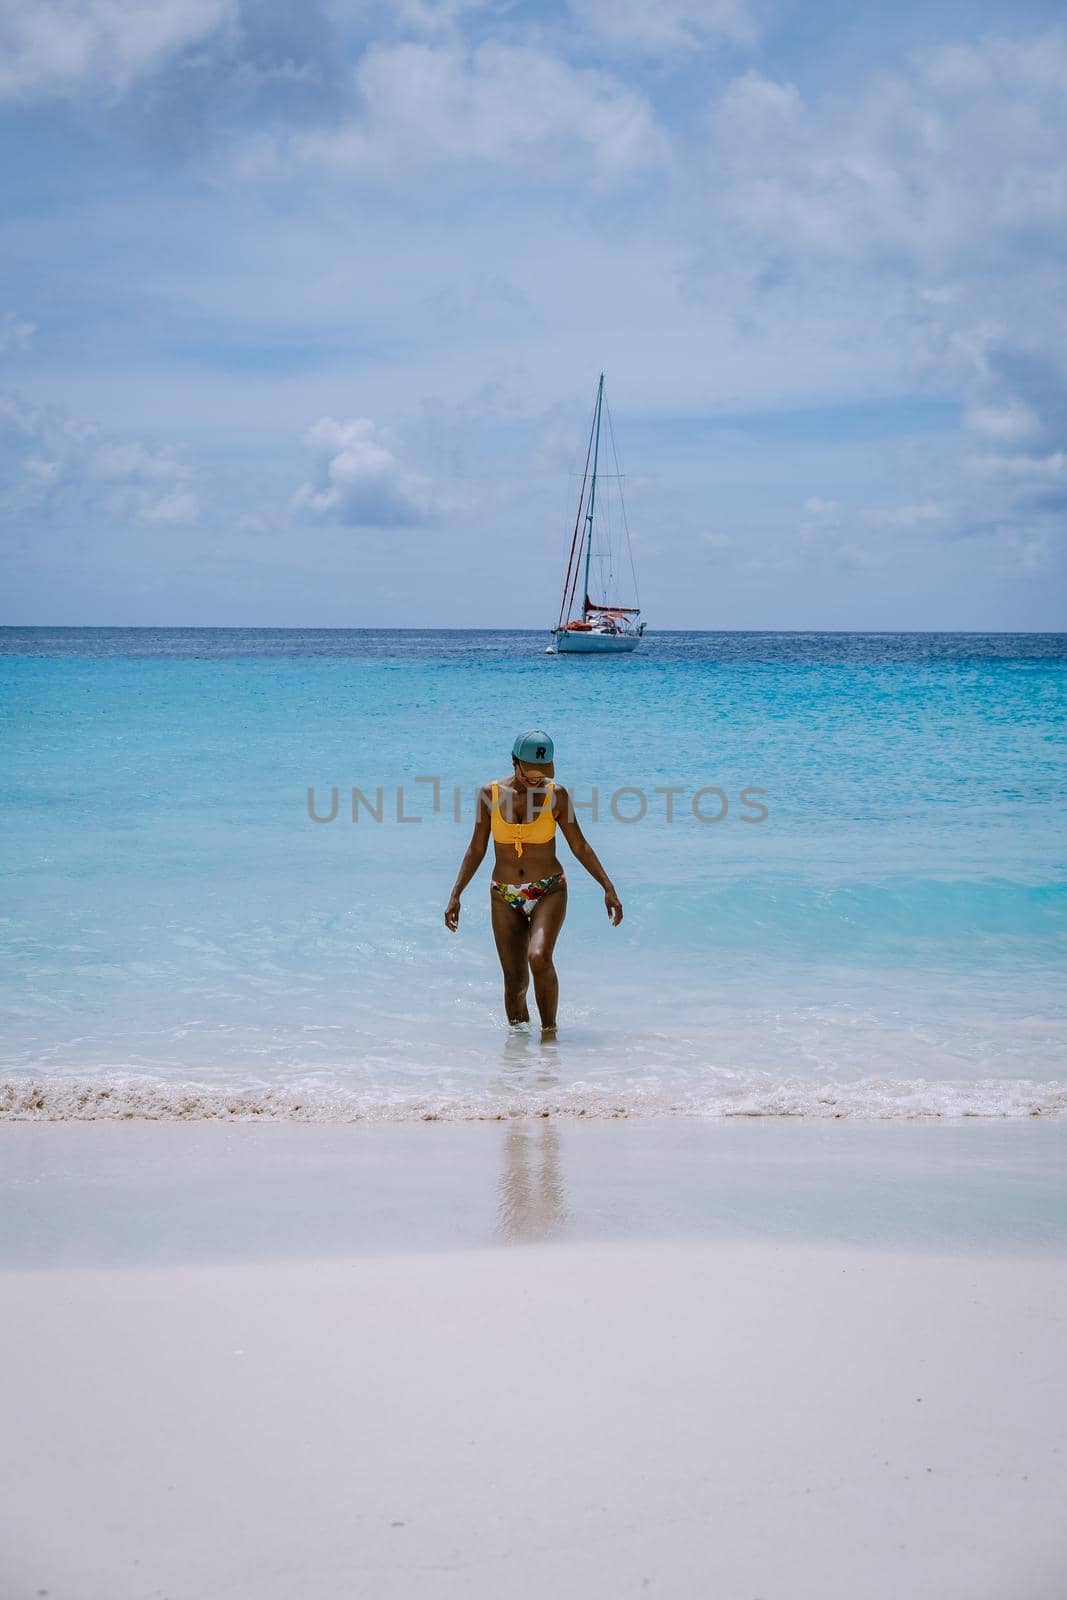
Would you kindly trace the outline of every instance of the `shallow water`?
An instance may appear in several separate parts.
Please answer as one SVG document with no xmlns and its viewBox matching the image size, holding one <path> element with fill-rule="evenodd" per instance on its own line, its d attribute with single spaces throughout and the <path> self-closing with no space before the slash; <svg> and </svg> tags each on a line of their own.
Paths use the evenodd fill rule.
<svg viewBox="0 0 1067 1600">
<path fill-rule="evenodd" d="M 1067 635 L 649 634 L 636 655 L 609 661 L 544 657 L 544 634 L 214 630 L 0 629 L 3 864 L 0 1107 L 16 1116 L 472 1117 L 541 1110 L 579 1114 L 1024 1115 L 1067 1111 L 1067 902 L 1063 848 L 1067 787 Z M 572 864 L 568 920 L 558 948 L 563 997 L 557 1043 L 505 1027 L 487 912 L 487 864 L 466 893 L 459 935 L 444 931 L 441 912 L 469 833 L 476 784 L 507 771 L 513 733 L 534 724 L 554 733 L 558 776 L 585 803 L 598 788 L 600 816 L 580 815 L 627 908 L 621 928 L 610 928 L 597 886 Z M 353 785 L 383 812 L 350 820 Z"/>
</svg>

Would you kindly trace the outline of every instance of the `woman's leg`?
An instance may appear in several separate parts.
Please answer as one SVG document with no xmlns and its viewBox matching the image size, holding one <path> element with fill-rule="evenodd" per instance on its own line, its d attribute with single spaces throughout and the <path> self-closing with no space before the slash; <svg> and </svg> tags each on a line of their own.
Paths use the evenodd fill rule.
<svg viewBox="0 0 1067 1600">
<path fill-rule="evenodd" d="M 530 933 L 528 949 L 528 963 L 533 977 L 536 1001 L 543 1029 L 554 1030 L 557 1024 L 558 980 L 553 961 L 554 946 L 565 917 L 567 902 L 567 887 L 565 883 L 550 892 L 537 904 L 530 920 Z"/>
<path fill-rule="evenodd" d="M 508 1022 L 512 1024 L 529 1021 L 529 1012 L 526 998 L 529 982 L 528 948 L 530 940 L 530 932 L 525 914 L 513 908 L 496 892 L 491 890 L 491 914 L 494 937 L 504 977 L 504 1004 Z"/>
</svg>

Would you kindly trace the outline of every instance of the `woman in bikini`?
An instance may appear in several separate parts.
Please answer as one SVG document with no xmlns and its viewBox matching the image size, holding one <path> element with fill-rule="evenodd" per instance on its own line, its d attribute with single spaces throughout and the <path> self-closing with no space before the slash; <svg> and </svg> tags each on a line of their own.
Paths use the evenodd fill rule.
<svg viewBox="0 0 1067 1600">
<path fill-rule="evenodd" d="M 527 992 L 531 973 L 543 1032 L 556 1031 L 558 981 L 553 962 L 553 949 L 567 912 L 567 884 L 554 844 L 557 823 L 577 860 L 603 888 L 607 912 L 613 926 L 622 922 L 623 910 L 614 888 L 576 820 L 568 792 L 554 781 L 554 752 L 552 738 L 538 729 L 518 736 L 512 750 L 513 772 L 511 778 L 487 784 L 479 792 L 474 830 L 443 916 L 448 930 L 457 931 L 461 895 L 486 854 L 491 834 L 495 844 L 495 864 L 490 888 L 492 927 L 504 978 L 504 1002 L 509 1024 L 528 1022 Z M 539 810 L 531 805 L 535 795 L 544 796 Z"/>
</svg>

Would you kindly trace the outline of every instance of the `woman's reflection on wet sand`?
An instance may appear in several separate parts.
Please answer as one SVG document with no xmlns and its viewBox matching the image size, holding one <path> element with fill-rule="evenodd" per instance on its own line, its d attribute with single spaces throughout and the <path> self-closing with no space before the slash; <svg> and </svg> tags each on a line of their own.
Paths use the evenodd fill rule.
<svg viewBox="0 0 1067 1600">
<path fill-rule="evenodd" d="M 503 1134 L 503 1166 L 499 1188 L 498 1231 L 503 1238 L 512 1242 L 547 1240 L 561 1236 L 569 1219 L 560 1167 L 560 1133 L 546 1116 L 511 1121 Z"/>
<path fill-rule="evenodd" d="M 547 1240 L 558 1237 L 565 1231 L 569 1218 L 560 1165 L 560 1133 L 548 1116 L 535 1115 L 511 1120 L 503 1131 L 503 1163 L 499 1185 L 498 1232 L 504 1240 L 515 1242 Z M 554 1041 L 542 1040 L 536 1048 L 531 1034 L 517 1030 L 510 1035 L 504 1048 L 503 1071 L 510 1087 L 550 1092 L 558 1086 Z"/>
</svg>

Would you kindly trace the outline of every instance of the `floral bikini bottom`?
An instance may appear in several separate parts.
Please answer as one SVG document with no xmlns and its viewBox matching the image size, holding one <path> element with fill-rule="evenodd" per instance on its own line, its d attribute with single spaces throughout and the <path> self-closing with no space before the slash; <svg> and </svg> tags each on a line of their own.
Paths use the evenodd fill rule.
<svg viewBox="0 0 1067 1600">
<path fill-rule="evenodd" d="M 516 885 L 491 880 L 491 891 L 496 893 L 510 906 L 521 913 L 529 920 L 536 906 L 547 893 L 565 884 L 565 873 L 561 872 L 536 880 Z"/>
</svg>

